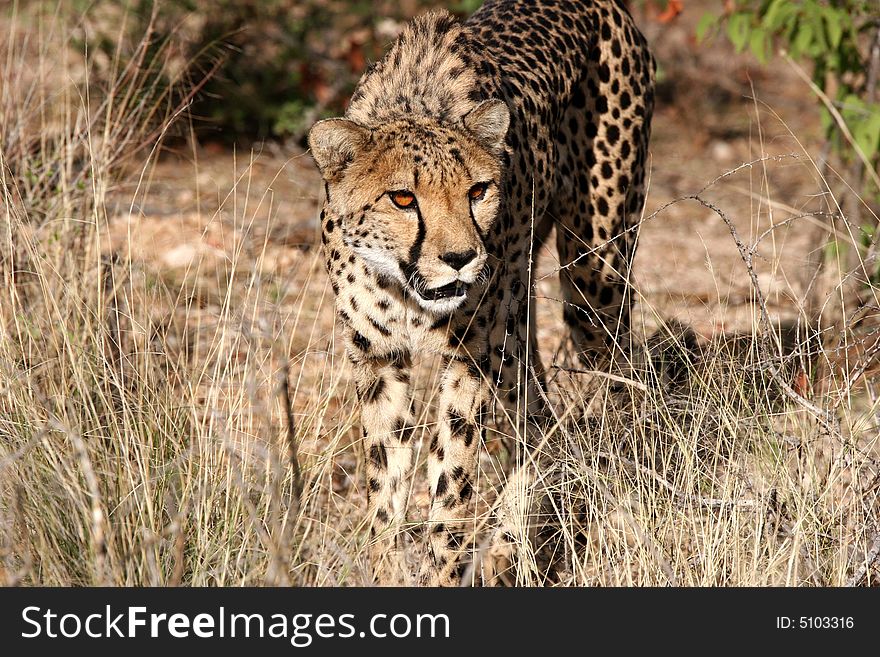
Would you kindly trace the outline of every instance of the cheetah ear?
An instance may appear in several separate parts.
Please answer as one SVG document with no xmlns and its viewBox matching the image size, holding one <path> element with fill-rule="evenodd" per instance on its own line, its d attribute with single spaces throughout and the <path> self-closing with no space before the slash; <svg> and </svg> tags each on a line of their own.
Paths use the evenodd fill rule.
<svg viewBox="0 0 880 657">
<path fill-rule="evenodd" d="M 481 103 L 463 117 L 463 123 L 466 129 L 476 136 L 480 142 L 494 151 L 502 151 L 504 143 L 510 122 L 510 114 L 507 104 L 497 99 L 489 99 Z"/>
<path fill-rule="evenodd" d="M 370 137 L 370 130 L 350 120 L 341 118 L 321 120 L 313 125 L 308 136 L 308 142 L 313 157 L 324 178 L 329 180 L 339 176 L 348 163 L 355 159 L 364 149 Z"/>
</svg>

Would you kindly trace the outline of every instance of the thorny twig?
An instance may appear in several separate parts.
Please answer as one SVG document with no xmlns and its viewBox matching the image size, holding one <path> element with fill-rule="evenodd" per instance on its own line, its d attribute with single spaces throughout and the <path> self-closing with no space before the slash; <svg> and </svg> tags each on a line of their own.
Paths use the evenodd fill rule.
<svg viewBox="0 0 880 657">
<path fill-rule="evenodd" d="M 826 429 L 829 433 L 837 435 L 839 431 L 835 424 L 832 413 L 815 405 L 792 388 L 782 375 L 767 350 L 767 343 L 769 336 L 773 334 L 772 325 L 766 305 L 766 300 L 761 289 L 753 264 L 754 249 L 747 248 L 739 236 L 735 226 L 730 218 L 720 208 L 696 194 L 684 198 L 696 201 L 719 216 L 725 223 L 735 243 L 749 275 L 760 313 L 763 330 L 760 343 L 766 360 L 766 366 L 772 377 L 786 395 L 796 403 L 813 414 Z"/>
<path fill-rule="evenodd" d="M 829 434 L 838 438 L 846 448 L 857 451 L 873 463 L 873 459 L 842 436 L 835 412 L 844 397 L 840 397 L 838 401 L 829 411 L 814 404 L 792 388 L 790 384 L 785 380 L 767 349 L 768 336 L 774 335 L 765 299 L 753 265 L 755 246 L 748 248 L 741 239 L 731 219 L 718 207 L 695 194 L 685 198 L 696 201 L 719 216 L 726 224 L 749 274 L 759 310 L 763 329 L 760 344 L 766 366 L 774 381 L 787 396 L 801 407 L 812 413 Z M 879 339 L 869 350 L 870 354 L 865 354 L 864 363 L 859 365 L 853 372 L 859 375 L 848 379 L 847 392 L 868 367 L 872 356 L 880 351 Z"/>
<path fill-rule="evenodd" d="M 744 169 L 751 168 L 758 164 L 769 161 L 776 162 L 788 159 L 800 159 L 797 153 L 769 156 L 763 156 L 742 164 L 718 176 L 699 190 L 696 194 L 677 198 L 665 203 L 648 215 L 601 243 L 583 251 L 576 257 L 570 261 L 561 265 L 552 271 L 535 279 L 536 283 L 541 281 L 576 265 L 579 261 L 604 249 L 614 242 L 633 232 L 638 232 L 643 224 L 653 219 L 670 207 L 687 200 L 691 200 L 721 180 L 735 174 Z"/>
</svg>

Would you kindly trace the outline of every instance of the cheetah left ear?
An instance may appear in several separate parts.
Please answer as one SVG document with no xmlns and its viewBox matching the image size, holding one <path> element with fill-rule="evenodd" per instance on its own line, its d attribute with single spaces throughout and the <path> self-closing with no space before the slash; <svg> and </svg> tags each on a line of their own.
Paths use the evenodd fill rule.
<svg viewBox="0 0 880 657">
<path fill-rule="evenodd" d="M 476 136 L 480 142 L 493 151 L 499 151 L 503 150 L 505 138 L 510 124 L 510 113 L 507 104 L 498 99 L 489 99 L 481 103 L 463 117 L 463 123 L 466 129 Z"/>
</svg>

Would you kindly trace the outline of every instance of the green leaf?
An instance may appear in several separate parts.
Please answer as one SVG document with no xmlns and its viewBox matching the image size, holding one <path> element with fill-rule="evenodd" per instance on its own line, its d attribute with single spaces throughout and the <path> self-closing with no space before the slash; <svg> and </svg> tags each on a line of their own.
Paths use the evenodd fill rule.
<svg viewBox="0 0 880 657">
<path fill-rule="evenodd" d="M 853 127 L 853 137 L 861 149 L 865 157 L 870 161 L 880 150 L 880 108 L 877 108 L 878 111 L 873 112 L 866 118 L 856 123 Z"/>
<path fill-rule="evenodd" d="M 820 113 L 820 120 L 821 126 L 825 135 L 830 137 L 831 134 L 836 125 L 836 123 L 830 112 L 824 107 L 822 107 Z"/>
<path fill-rule="evenodd" d="M 843 35 L 843 18 L 841 13 L 830 7 L 825 7 L 823 14 L 825 29 L 828 39 L 829 44 L 834 51 L 840 46 Z"/>
<path fill-rule="evenodd" d="M 869 112 L 865 102 L 861 97 L 854 93 L 844 93 L 839 100 L 840 112 L 847 124 L 860 121 L 867 117 Z"/>
<path fill-rule="evenodd" d="M 761 28 L 754 28 L 750 36 L 749 45 L 750 50 L 759 61 L 763 65 L 767 64 L 768 58 L 768 45 L 769 41 L 766 32 Z"/>
<path fill-rule="evenodd" d="M 713 30 L 717 27 L 718 21 L 718 17 L 710 13 L 705 13 L 698 22 L 695 32 L 696 36 L 698 42 L 702 42 L 706 37 L 709 30 Z"/>
<path fill-rule="evenodd" d="M 812 42 L 807 49 L 810 55 L 815 58 L 820 57 L 825 53 L 827 53 L 829 49 L 825 34 L 825 29 L 821 14 L 815 10 L 810 14 L 813 36 Z"/>
<path fill-rule="evenodd" d="M 804 53 L 805 53 L 812 43 L 813 39 L 813 29 L 811 24 L 800 22 L 792 43 L 792 57 L 797 58 Z"/>
<path fill-rule="evenodd" d="M 762 25 L 768 29 L 775 32 L 787 23 L 787 19 L 796 12 L 796 7 L 791 4 L 789 0 L 772 0 L 765 13 L 762 20 Z"/>
<path fill-rule="evenodd" d="M 834 71 L 839 71 L 841 66 L 841 57 L 839 52 L 835 51 L 835 52 L 830 53 L 826 60 L 827 69 Z"/>
<path fill-rule="evenodd" d="M 750 29 L 750 16 L 743 12 L 738 12 L 731 15 L 728 21 L 727 27 L 728 37 L 734 46 L 737 52 L 741 52 L 748 41 Z"/>
</svg>

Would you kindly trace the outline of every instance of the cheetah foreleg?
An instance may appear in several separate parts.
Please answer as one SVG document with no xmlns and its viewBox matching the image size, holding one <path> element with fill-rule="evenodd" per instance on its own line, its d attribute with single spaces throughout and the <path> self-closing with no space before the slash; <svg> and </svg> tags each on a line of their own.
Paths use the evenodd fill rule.
<svg viewBox="0 0 880 657">
<path fill-rule="evenodd" d="M 451 359 L 442 378 L 439 413 L 438 430 L 429 450 L 428 475 L 431 505 L 427 530 L 428 543 L 422 576 L 423 583 L 433 586 L 456 586 L 460 581 L 463 552 L 467 549 L 464 537 L 473 535 L 477 519 L 468 517 L 481 438 L 482 411 L 487 395 L 487 386 L 480 372 L 468 361 Z"/>
<path fill-rule="evenodd" d="M 368 516 L 371 522 L 371 558 L 376 579 L 381 584 L 407 584 L 408 575 L 406 571 L 400 529 L 405 520 L 413 453 L 411 441 L 413 423 L 410 406 L 409 359 L 403 356 L 392 358 L 359 359 L 353 362 L 360 405 L 366 461 Z"/>
</svg>

